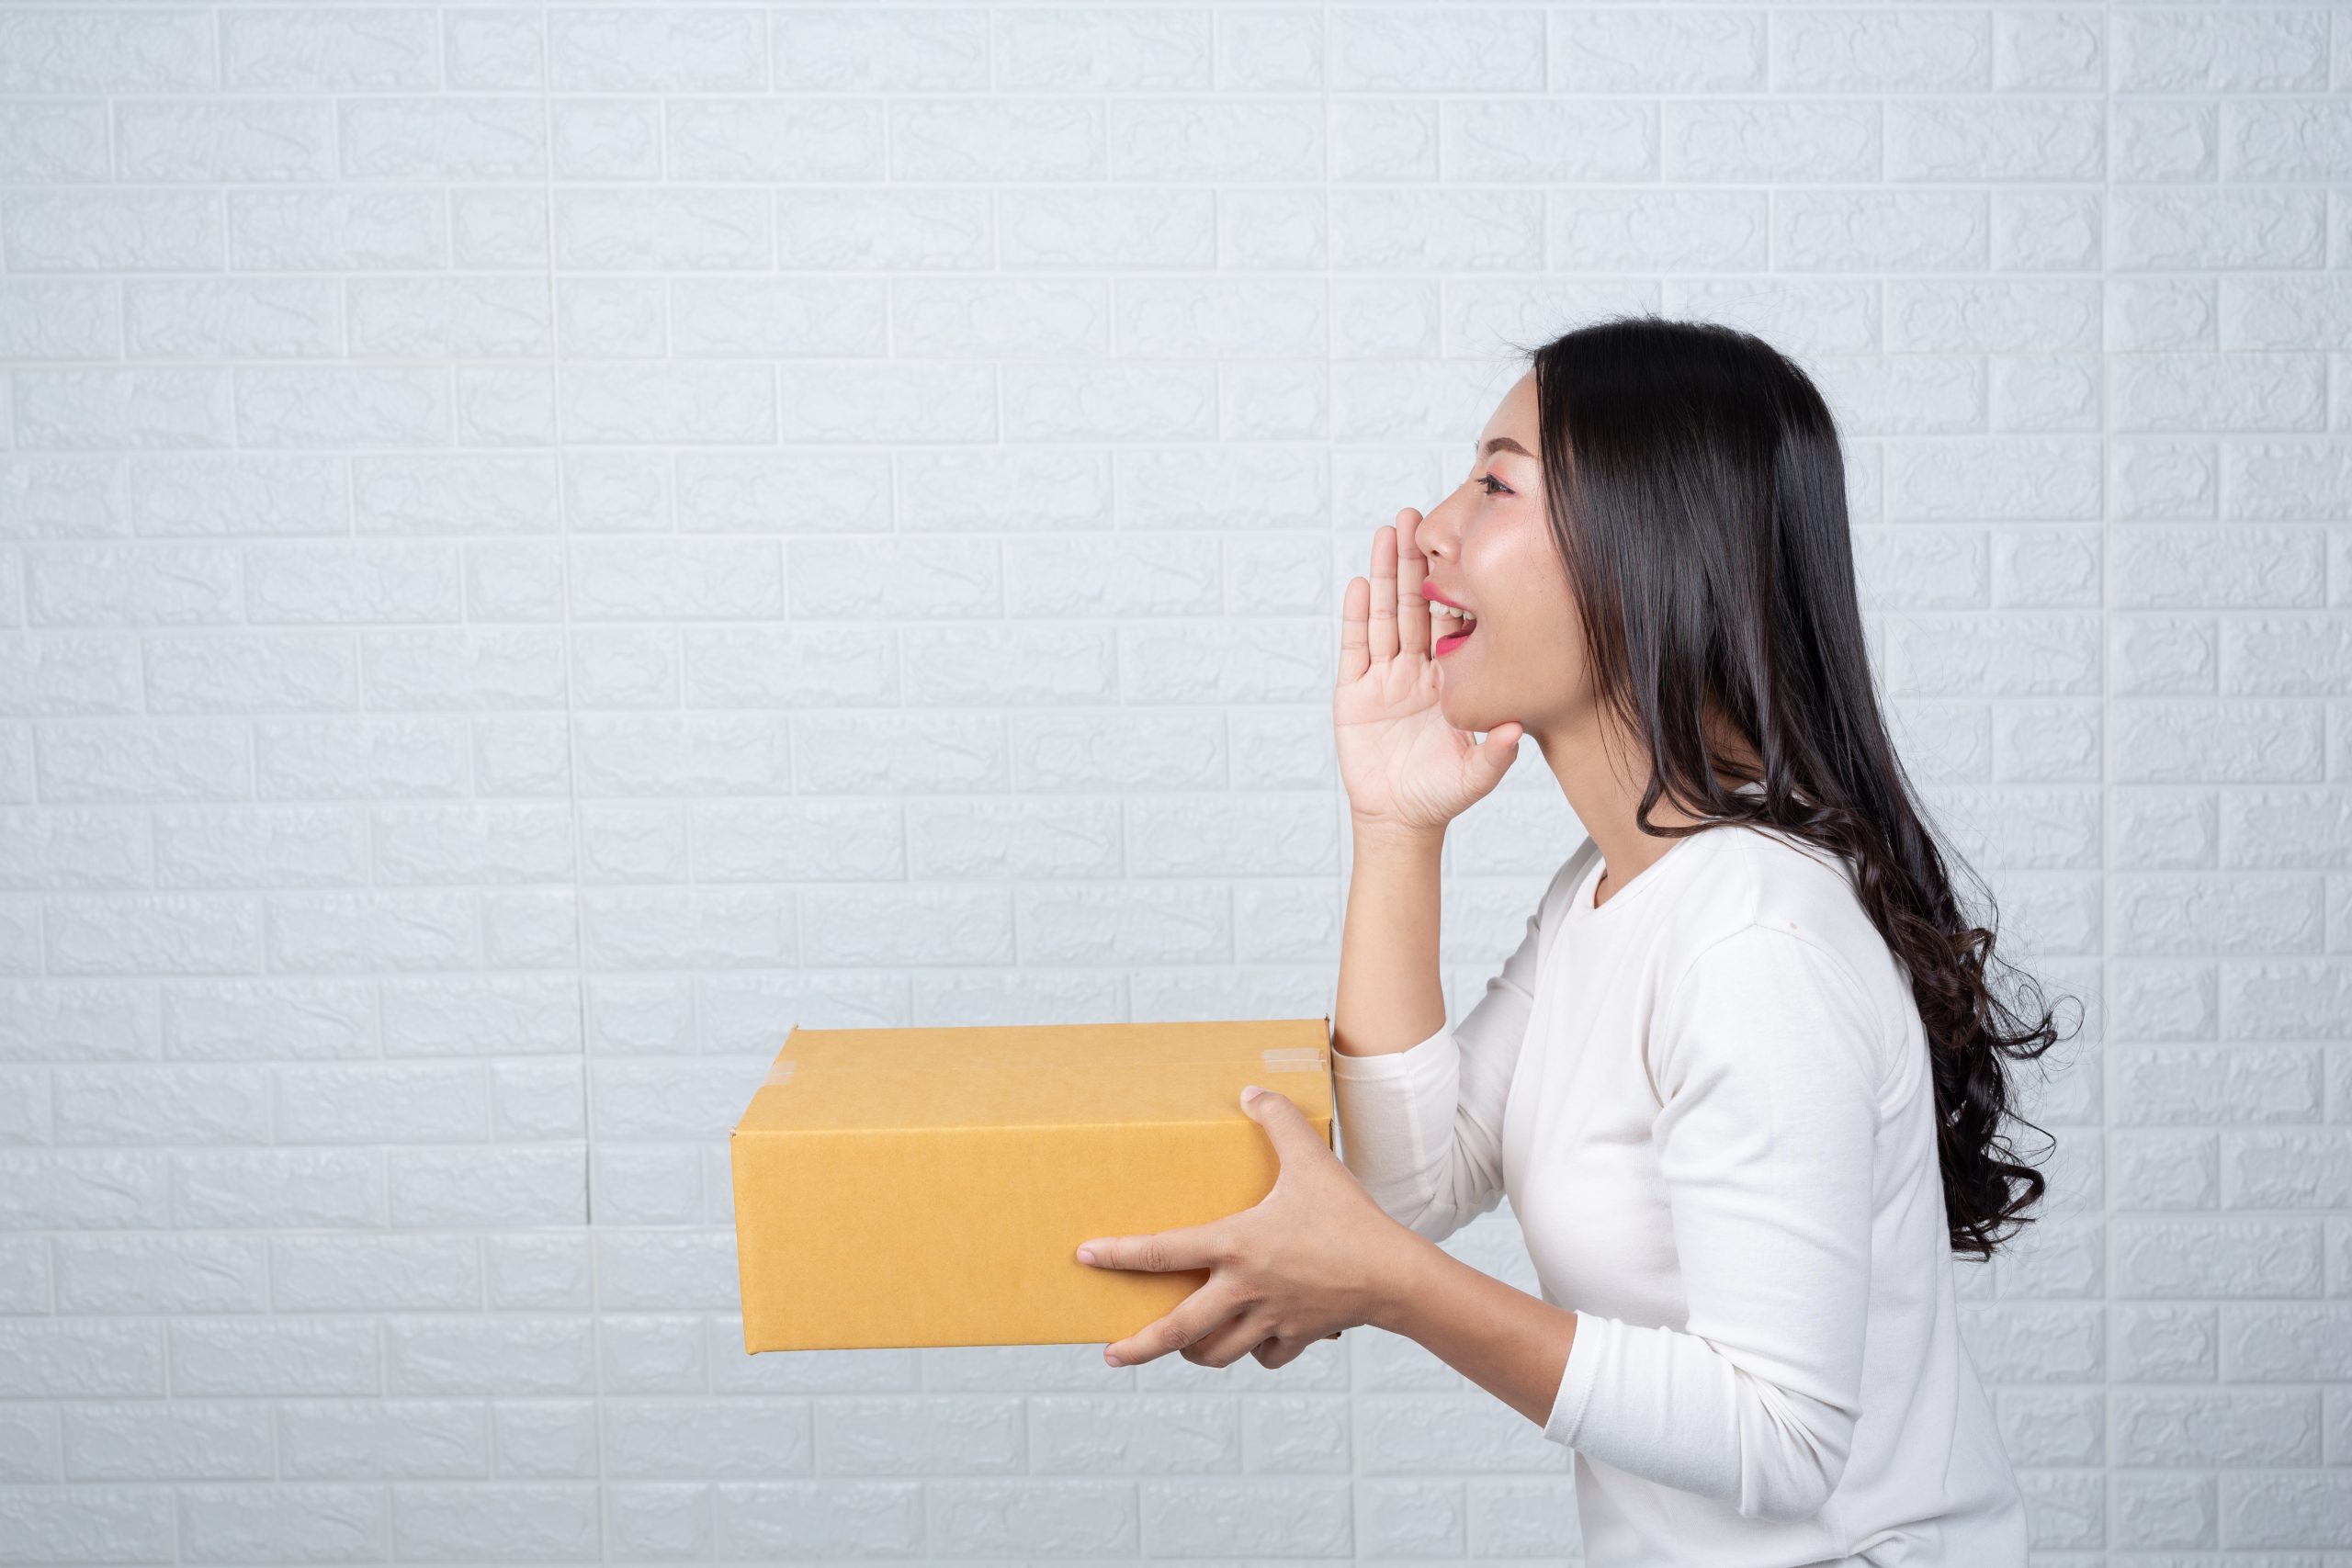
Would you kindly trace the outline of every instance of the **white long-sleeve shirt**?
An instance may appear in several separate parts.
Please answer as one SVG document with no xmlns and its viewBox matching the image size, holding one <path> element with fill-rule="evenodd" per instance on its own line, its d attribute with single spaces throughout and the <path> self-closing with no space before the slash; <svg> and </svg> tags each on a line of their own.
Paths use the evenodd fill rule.
<svg viewBox="0 0 2352 1568">
<path fill-rule="evenodd" d="M 1729 824 L 1684 839 L 1594 907 L 1602 860 L 1589 836 L 1553 877 L 1519 945 L 1466 1017 L 1398 1054 L 1332 1056 L 1342 1158 L 1389 1215 L 1436 1241 L 1510 1198 L 1546 1301 L 1577 1314 L 1570 1355 L 1543 1435 L 1573 1450 L 1579 1514 L 1590 1568 L 1662 1562 L 1763 1568 L 1832 1562 L 2005 1568 L 2027 1558 L 2021 1499 L 1984 1394 L 1960 1337 L 1924 1028 L 1900 966 L 1862 908 L 1843 863 L 1776 832 Z"/>
</svg>

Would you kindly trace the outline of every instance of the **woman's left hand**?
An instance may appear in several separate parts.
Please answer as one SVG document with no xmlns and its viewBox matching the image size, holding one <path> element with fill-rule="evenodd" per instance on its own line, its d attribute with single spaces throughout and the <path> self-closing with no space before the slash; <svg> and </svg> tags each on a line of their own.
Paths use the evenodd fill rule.
<svg viewBox="0 0 2352 1568">
<path fill-rule="evenodd" d="M 1078 1260 L 1099 1267 L 1156 1271 L 1211 1269 L 1210 1279 L 1165 1315 L 1127 1338 L 1105 1347 L 1110 1365 L 1135 1365 L 1175 1349 L 1197 1364 L 1222 1369 L 1250 1353 L 1270 1369 L 1282 1366 L 1332 1331 L 1373 1321 L 1415 1235 L 1385 1213 L 1292 1100 L 1262 1089 L 1243 1100 L 1244 1111 L 1264 1128 L 1281 1163 L 1272 1189 L 1254 1206 L 1204 1224 L 1085 1242 Z"/>
</svg>

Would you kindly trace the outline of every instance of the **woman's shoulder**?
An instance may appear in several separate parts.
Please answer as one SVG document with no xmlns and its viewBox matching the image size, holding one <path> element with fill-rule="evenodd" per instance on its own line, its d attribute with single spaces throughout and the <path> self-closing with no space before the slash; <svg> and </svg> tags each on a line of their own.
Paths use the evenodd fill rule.
<svg viewBox="0 0 2352 1568">
<path fill-rule="evenodd" d="M 1891 1001 L 1886 987 L 1900 978 L 1888 947 L 1860 900 L 1849 865 L 1841 856 L 1783 830 L 1747 824 L 1726 824 L 1707 829 L 1710 854 L 1675 903 L 1675 956 L 1687 964 L 1721 941 L 1756 931 L 1772 933 L 1758 940 L 1787 939 L 1798 945 L 1792 950 L 1844 973 L 1877 1010 Z"/>
<path fill-rule="evenodd" d="M 1665 940 L 1657 944 L 1650 982 L 1657 987 L 1654 1028 L 1643 1048 L 1654 1087 L 1686 1080 L 1696 1066 L 1788 1047 L 1776 1060 L 1826 1081 L 1846 1072 L 1860 1073 L 1882 1100 L 1906 1082 L 1903 1047 L 1917 1012 L 1886 944 L 1868 918 L 1841 858 L 1792 835 L 1742 824 L 1723 824 L 1700 835 L 1707 849 L 1678 884 Z"/>
</svg>

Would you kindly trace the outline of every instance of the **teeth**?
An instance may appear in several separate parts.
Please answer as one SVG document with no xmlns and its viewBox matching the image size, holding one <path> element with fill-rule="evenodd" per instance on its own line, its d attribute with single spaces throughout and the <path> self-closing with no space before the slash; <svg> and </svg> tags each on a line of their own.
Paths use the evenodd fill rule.
<svg viewBox="0 0 2352 1568">
<path fill-rule="evenodd" d="M 1459 620 L 1465 628 L 1476 624 L 1476 614 L 1458 609 L 1436 600 L 1428 600 L 1430 614 L 1435 617 Z"/>
</svg>

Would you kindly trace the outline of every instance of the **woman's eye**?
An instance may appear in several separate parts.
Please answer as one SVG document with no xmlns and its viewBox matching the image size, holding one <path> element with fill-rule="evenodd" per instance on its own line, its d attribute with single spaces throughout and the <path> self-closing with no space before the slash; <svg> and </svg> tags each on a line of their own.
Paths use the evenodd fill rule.
<svg viewBox="0 0 2352 1568">
<path fill-rule="evenodd" d="M 1507 487 L 1500 484 L 1491 473 L 1478 475 L 1478 482 L 1485 486 L 1487 494 L 1491 495 L 1498 493 L 1511 493 Z"/>
</svg>

